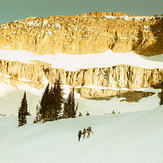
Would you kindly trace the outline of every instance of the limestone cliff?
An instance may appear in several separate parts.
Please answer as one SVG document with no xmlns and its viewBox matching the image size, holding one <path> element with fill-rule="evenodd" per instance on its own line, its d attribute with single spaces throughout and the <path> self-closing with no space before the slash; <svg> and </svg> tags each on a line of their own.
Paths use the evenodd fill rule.
<svg viewBox="0 0 163 163">
<path fill-rule="evenodd" d="M 79 71 L 69 71 L 50 68 L 47 68 L 43 70 L 47 79 L 52 83 L 60 76 L 63 83 L 63 84 L 67 84 L 73 86 L 87 86 L 102 87 L 106 87 L 122 89 L 122 88 L 135 89 L 144 88 L 158 85 L 163 79 L 163 70 L 161 69 L 144 69 L 142 68 L 125 65 L 118 65 L 113 67 L 105 68 L 98 68 L 82 69 Z"/>
<path fill-rule="evenodd" d="M 94 54 L 104 52 L 110 49 L 114 52 L 129 52 L 133 51 L 138 54 L 148 56 L 163 54 L 163 15 L 147 16 L 135 16 L 122 13 L 111 13 L 95 12 L 97 13 L 82 14 L 74 16 L 54 16 L 47 18 L 40 18 L 32 17 L 0 25 L 0 49 L 7 50 L 21 50 L 33 52 L 34 55 L 45 54 L 51 54 L 55 55 L 56 53 L 77 54 L 81 55 L 86 54 Z M 29 63 L 23 63 L 20 61 L 13 61 L 5 59 L 0 59 L 0 81 L 13 86 L 17 87 L 18 85 L 27 84 L 31 87 L 40 89 L 46 86 L 45 79 L 52 83 L 60 76 L 63 85 L 74 86 L 81 97 L 92 99 L 103 99 L 116 96 L 119 97 L 127 97 L 129 101 L 139 101 L 143 97 L 152 96 L 153 92 L 147 92 L 135 91 L 135 89 L 154 87 L 161 88 L 161 84 L 163 80 L 163 69 L 159 68 L 144 68 L 122 64 L 118 64 L 114 66 L 103 67 L 83 68 L 71 71 L 69 70 L 53 68 L 50 64 L 36 60 Z"/>
<path fill-rule="evenodd" d="M 163 69 L 146 69 L 138 67 L 131 66 L 125 65 L 119 65 L 111 67 L 105 68 L 95 68 L 83 69 L 76 71 L 68 71 L 68 70 L 52 68 L 50 65 L 41 63 L 29 64 L 25 64 L 18 62 L 4 61 L 0 61 L 0 80 L 13 86 L 24 84 L 28 84 L 32 87 L 39 89 L 45 87 L 44 78 L 46 78 L 50 83 L 54 83 L 56 79 L 60 77 L 63 85 L 67 85 L 74 86 L 79 94 L 83 97 L 88 98 L 102 98 L 115 96 L 129 92 L 121 89 L 126 88 L 132 91 L 132 90 L 141 88 L 154 87 L 161 88 L 160 84 L 163 80 Z M 111 89 L 119 89 L 121 90 L 116 91 Z"/>
<path fill-rule="evenodd" d="M 80 54 L 91 54 L 103 52 L 110 49 L 114 52 L 127 52 L 134 51 L 138 54 L 149 56 L 163 53 L 163 15 L 149 16 L 140 16 L 138 17 L 121 13 L 113 13 L 95 12 L 97 13 L 82 14 L 74 16 L 52 16 L 47 18 L 31 17 L 27 18 L 23 20 L 19 20 L 1 25 L 0 26 L 0 49 L 17 50 L 24 50 L 39 54 L 53 54 L 57 53 Z"/>
</svg>

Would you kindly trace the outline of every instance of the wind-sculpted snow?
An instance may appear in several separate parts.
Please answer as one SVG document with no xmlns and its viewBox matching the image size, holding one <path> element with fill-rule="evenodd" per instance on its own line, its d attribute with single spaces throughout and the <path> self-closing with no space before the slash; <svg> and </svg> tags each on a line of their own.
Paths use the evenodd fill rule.
<svg viewBox="0 0 163 163">
<path fill-rule="evenodd" d="M 22 127 L 17 127 L 17 118 L 13 116 L 7 117 L 0 116 L 0 155 L 1 153 L 0 162 L 4 163 L 53 163 L 51 162 L 60 163 L 100 163 L 98 162 L 107 163 L 163 163 L 162 153 L 163 149 L 162 143 L 163 131 L 162 125 L 163 123 L 163 108 L 161 107 L 151 111 L 130 113 L 128 113 L 111 115 L 109 114 L 97 116 L 79 117 L 81 118 L 58 120 L 58 121 L 34 124 L 32 124 L 33 118 L 29 118 L 28 124 Z M 80 129 L 86 128 L 91 125 L 94 135 L 93 133 L 90 138 L 78 142 L 77 133 Z"/>
</svg>

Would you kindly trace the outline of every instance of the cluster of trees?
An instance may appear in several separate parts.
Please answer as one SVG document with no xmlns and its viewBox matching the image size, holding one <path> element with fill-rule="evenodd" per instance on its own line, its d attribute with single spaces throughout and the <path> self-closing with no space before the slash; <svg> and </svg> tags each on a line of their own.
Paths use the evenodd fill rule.
<svg viewBox="0 0 163 163">
<path fill-rule="evenodd" d="M 63 96 L 63 91 L 61 87 L 60 80 L 56 80 L 56 82 L 50 88 L 50 85 L 48 84 L 43 94 L 40 102 L 40 106 L 37 106 L 36 109 L 36 118 L 34 122 L 36 123 L 40 121 L 44 122 L 48 121 L 52 121 L 57 120 L 63 118 L 75 118 L 76 116 L 78 105 L 75 104 L 74 92 L 74 88 L 72 89 L 71 90 L 69 94 L 67 99 L 64 99 Z M 25 91 L 22 99 L 21 104 L 21 105 L 18 111 L 18 119 L 19 123 L 18 126 L 22 126 L 26 124 L 27 122 L 26 116 L 29 115 L 30 115 L 27 109 L 28 107 L 26 96 L 26 92 Z M 160 94 L 160 105 L 163 105 L 163 83 L 161 83 L 162 89 L 161 93 Z M 116 114 L 116 113 L 113 109 L 112 114 Z M 79 112 L 79 116 L 82 116 L 81 112 L 80 114 Z M 87 113 L 87 117 L 89 115 L 88 111 Z"/>
<path fill-rule="evenodd" d="M 76 116 L 78 105 L 75 104 L 74 92 L 74 88 L 72 89 L 71 90 L 69 94 L 67 99 L 64 99 L 63 95 L 63 91 L 61 87 L 60 80 L 56 80 L 56 82 L 51 86 L 48 84 L 43 94 L 40 102 L 40 106 L 37 106 L 36 109 L 36 118 L 34 122 L 36 123 L 42 121 L 42 122 L 51 121 L 57 120 L 63 118 L 75 118 Z M 21 105 L 21 106 L 18 113 L 19 126 L 26 124 L 26 116 L 28 115 L 27 106 L 26 94 L 25 92 L 22 100 Z"/>
</svg>

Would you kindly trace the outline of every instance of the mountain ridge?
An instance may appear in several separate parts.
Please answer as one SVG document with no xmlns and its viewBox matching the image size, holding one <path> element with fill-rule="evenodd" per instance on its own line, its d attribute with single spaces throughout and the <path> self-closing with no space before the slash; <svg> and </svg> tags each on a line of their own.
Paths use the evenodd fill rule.
<svg viewBox="0 0 163 163">
<path fill-rule="evenodd" d="M 15 50 L 26 50 L 38 54 L 54 54 L 58 53 L 77 54 L 92 54 L 104 52 L 110 49 L 114 52 L 127 52 L 136 51 L 134 52 L 141 55 L 150 56 L 155 55 L 163 53 L 163 47 L 162 49 L 163 41 L 163 16 L 138 16 L 138 17 L 121 13 L 113 13 L 93 12 L 95 13 L 83 14 L 75 16 L 54 16 L 46 18 L 36 17 L 35 18 L 31 17 L 25 19 L 12 22 L 0 25 L 0 49 Z"/>
</svg>

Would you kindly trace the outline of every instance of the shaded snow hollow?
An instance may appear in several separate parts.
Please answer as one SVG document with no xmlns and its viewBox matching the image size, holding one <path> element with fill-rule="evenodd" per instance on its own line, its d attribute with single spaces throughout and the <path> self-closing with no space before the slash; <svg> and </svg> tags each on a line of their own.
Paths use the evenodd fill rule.
<svg viewBox="0 0 163 163">
<path fill-rule="evenodd" d="M 163 126 L 162 128 L 163 120 L 163 107 L 161 107 L 151 111 L 127 113 L 111 115 L 109 114 L 96 116 L 82 117 L 71 119 L 65 119 L 52 122 L 32 124 L 32 118 L 30 118 L 28 124 L 22 127 L 17 127 L 17 118 L 13 116 L 7 117 L 0 116 L 0 163 L 76 163 L 150 163 L 163 163 Z M 82 140 L 78 143 L 77 139 L 77 133 L 79 129 L 82 129 L 91 125 L 94 132 L 89 139 Z"/>
</svg>

